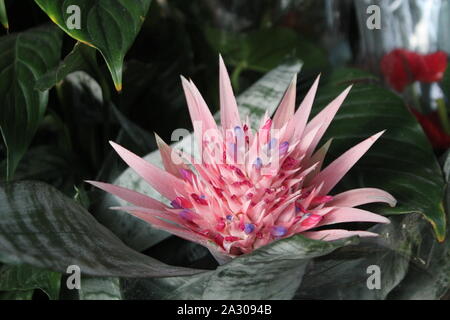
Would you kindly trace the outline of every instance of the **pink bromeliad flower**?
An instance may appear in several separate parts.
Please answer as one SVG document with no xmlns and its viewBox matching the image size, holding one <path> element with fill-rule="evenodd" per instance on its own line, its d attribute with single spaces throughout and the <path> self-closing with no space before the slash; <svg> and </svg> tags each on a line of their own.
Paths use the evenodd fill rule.
<svg viewBox="0 0 450 320">
<path fill-rule="evenodd" d="M 196 140 L 201 150 L 200 156 L 194 159 L 178 150 L 173 150 L 158 137 L 159 147 L 165 170 L 160 169 L 113 142 L 111 144 L 124 161 L 163 196 L 168 199 L 169 206 L 137 192 L 114 185 L 97 182 L 90 183 L 129 202 L 135 206 L 117 208 L 128 212 L 158 228 L 208 247 L 216 257 L 228 258 L 250 252 L 275 240 L 299 234 L 309 238 L 329 241 L 356 235 L 365 237 L 377 235 L 371 232 L 316 228 L 346 222 L 361 222 L 390 223 L 386 217 L 354 207 L 369 203 L 384 202 L 395 207 L 396 201 L 390 194 L 380 189 L 370 188 L 355 189 L 332 196 L 329 192 L 382 134 L 378 133 L 350 149 L 325 168 L 321 168 L 329 143 L 315 151 L 320 140 L 351 88 L 348 88 L 308 123 L 308 119 L 318 85 L 318 78 L 295 113 L 296 82 L 292 82 L 272 119 L 265 115 L 258 130 L 252 132 L 248 122 L 240 119 L 236 102 L 225 65 L 220 58 L 220 102 L 221 128 L 217 125 L 200 93 L 192 82 L 182 78 L 182 82 L 194 128 Z"/>
</svg>

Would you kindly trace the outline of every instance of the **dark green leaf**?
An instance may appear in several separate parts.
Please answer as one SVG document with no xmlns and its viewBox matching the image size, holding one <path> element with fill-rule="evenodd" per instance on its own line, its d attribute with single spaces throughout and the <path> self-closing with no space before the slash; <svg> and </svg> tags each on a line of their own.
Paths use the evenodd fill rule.
<svg viewBox="0 0 450 320">
<path fill-rule="evenodd" d="M 332 242 L 316 241 L 297 235 L 290 238 L 277 241 L 248 254 L 238 257 L 223 265 L 219 266 L 216 270 L 193 276 L 156 279 L 130 280 L 123 283 L 124 294 L 127 299 L 218 299 L 224 300 L 247 299 L 291 299 L 301 282 L 303 274 L 307 265 L 312 258 L 327 254 L 342 246 L 357 242 L 355 238 Z"/>
<path fill-rule="evenodd" d="M 194 274 L 202 271 L 169 266 L 149 257 L 143 255 L 127 247 L 108 230 L 101 225 L 78 203 L 66 197 L 53 187 L 37 182 L 17 182 L 0 185 L 0 260 L 9 263 L 25 263 L 38 267 L 62 272 L 66 272 L 68 265 L 78 265 L 84 275 L 123 277 L 155 277 Z"/>
<path fill-rule="evenodd" d="M 5 5 L 5 1 L 4 0 L 0 0 L 0 22 L 3 26 L 5 29 L 9 29 L 9 25 L 8 20 L 7 13 Z"/>
<path fill-rule="evenodd" d="M 327 64 L 325 53 L 308 41 L 299 37 L 295 32 L 289 29 L 277 28 L 263 29 L 240 34 L 227 32 L 220 30 L 208 28 L 205 34 L 211 46 L 218 52 L 222 54 L 226 62 L 230 64 L 242 68 L 262 72 L 267 72 L 277 67 L 286 57 L 294 57 L 302 60 L 306 68 L 313 69 L 322 67 Z"/>
<path fill-rule="evenodd" d="M 120 288 L 120 280 L 117 278 L 110 278 L 88 277 L 83 277 L 80 285 L 79 298 L 81 300 L 121 300 L 122 296 Z"/>
<path fill-rule="evenodd" d="M 89 71 L 93 69 L 92 64 L 96 62 L 95 57 L 96 53 L 95 49 L 83 44 L 78 42 L 73 49 L 64 59 L 58 66 L 54 68 L 38 79 L 36 84 L 36 88 L 42 91 L 47 90 L 51 88 L 64 79 L 69 73 L 82 70 L 85 71 Z"/>
<path fill-rule="evenodd" d="M 432 149 L 420 126 L 404 105 L 402 100 L 393 93 L 376 85 L 355 81 L 355 85 L 324 136 L 324 142 L 333 137 L 329 160 L 336 157 L 359 142 L 380 131 L 387 130 L 384 134 L 343 180 L 339 187 L 345 190 L 362 186 L 379 188 L 390 192 L 398 201 L 396 208 L 388 208 L 384 206 L 377 207 L 376 211 L 389 215 L 389 214 L 422 213 L 432 225 L 439 240 L 443 241 L 445 236 L 446 224 L 445 214 L 442 205 L 442 201 L 444 193 L 444 183 L 441 171 Z M 349 82 L 348 78 L 342 80 L 343 69 L 331 75 L 327 85 L 320 87 L 313 114 L 317 112 L 346 88 Z"/>
<path fill-rule="evenodd" d="M 51 183 L 55 185 L 64 185 L 63 176 L 66 181 L 72 180 L 69 177 L 71 168 L 73 171 L 73 167 L 67 158 L 66 160 L 59 150 L 53 146 L 39 146 L 37 147 L 33 147 L 29 149 L 18 166 L 15 175 L 15 180 L 39 180 Z M 6 161 L 0 164 L 0 169 L 6 169 Z"/>
<path fill-rule="evenodd" d="M 7 149 L 7 158 L 8 162 L 7 177 L 12 177 L 19 162 L 25 153 L 31 140 L 34 135 L 46 109 L 48 98 L 48 92 L 35 91 L 35 81 L 58 63 L 61 49 L 61 32 L 55 27 L 46 26 L 28 30 L 22 33 L 8 35 L 0 39 L 0 119 L 0 127 Z"/>
<path fill-rule="evenodd" d="M 422 218 L 419 214 L 392 217 L 390 225 L 377 225 L 369 230 L 381 235 L 377 238 L 369 238 L 362 240 L 360 245 L 345 247 L 335 251 L 330 255 L 319 258 L 314 261 L 303 279 L 302 285 L 296 295 L 296 299 L 322 299 L 363 300 L 383 300 L 404 278 L 407 273 L 412 252 L 413 246 L 417 244 L 417 239 L 420 235 L 419 222 Z M 367 282 L 373 271 L 367 270 L 371 266 L 379 267 L 380 274 L 380 288 L 369 288 Z"/>
<path fill-rule="evenodd" d="M 36 2 L 58 26 L 75 39 L 98 49 L 104 57 L 110 71 L 117 90 L 120 91 L 122 86 L 122 73 L 123 61 L 126 53 L 133 43 L 142 25 L 152 0 L 136 0 L 132 1 L 124 0 L 79 0 L 75 1 L 59 0 L 35 0 Z M 74 28 L 67 22 L 73 22 L 72 18 L 76 11 L 68 10 L 70 5 L 75 5 L 79 7 L 81 16 L 80 19 L 80 29 Z"/>
<path fill-rule="evenodd" d="M 416 249 L 411 258 L 409 269 L 408 273 L 405 278 L 393 292 L 389 295 L 389 299 L 414 300 L 434 300 L 441 299 L 450 288 L 450 241 L 448 232 L 446 240 L 442 243 L 438 243 L 435 239 L 432 231 L 427 224 L 426 226 L 422 226 L 422 232 L 420 246 Z"/>
<path fill-rule="evenodd" d="M 155 138 L 149 133 L 125 117 L 125 115 L 111 102 L 109 105 L 122 128 L 125 132 L 133 141 L 140 150 L 141 152 L 145 152 L 149 149 L 152 144 L 156 146 Z"/>
<path fill-rule="evenodd" d="M 0 300 L 31 300 L 33 296 L 34 290 L 28 290 L 26 291 L 10 291 L 0 292 Z"/>
<path fill-rule="evenodd" d="M 412 257 L 408 274 L 396 289 L 389 297 L 393 299 L 403 299 L 428 300 L 441 299 L 450 288 L 450 229 L 447 225 L 447 235 L 444 243 L 436 243 L 432 233 L 426 226 L 422 226 L 420 246 L 418 246 Z M 443 170 L 448 184 L 450 176 L 450 161 L 449 152 L 443 158 Z M 445 204 L 448 219 L 450 215 L 450 190 L 447 185 Z"/>
<path fill-rule="evenodd" d="M 27 291 L 36 289 L 40 289 L 46 293 L 51 300 L 57 300 L 59 296 L 61 274 L 56 272 L 40 269 L 27 265 L 19 265 L 15 266 L 11 265 L 4 265 L 0 270 L 0 291 Z"/>
</svg>

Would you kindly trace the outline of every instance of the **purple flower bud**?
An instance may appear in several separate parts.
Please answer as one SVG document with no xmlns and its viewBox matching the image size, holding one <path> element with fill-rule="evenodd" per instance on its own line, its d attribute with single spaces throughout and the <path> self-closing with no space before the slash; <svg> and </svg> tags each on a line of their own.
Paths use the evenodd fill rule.
<svg viewBox="0 0 450 320">
<path fill-rule="evenodd" d="M 190 182 L 192 183 L 194 175 L 192 171 L 191 170 L 181 169 L 180 168 L 180 172 L 182 176 L 185 180 Z"/>
<path fill-rule="evenodd" d="M 178 201 L 176 199 L 170 202 L 170 203 L 172 207 L 176 209 L 180 209 L 182 208 Z"/>
<path fill-rule="evenodd" d="M 256 169 L 261 169 L 263 165 L 261 158 L 258 157 L 258 159 L 257 157 L 254 163 L 254 167 L 255 165 Z"/>
<path fill-rule="evenodd" d="M 243 132 L 240 126 L 236 126 L 234 129 L 234 132 L 237 138 L 242 138 L 243 136 Z"/>
<path fill-rule="evenodd" d="M 271 149 L 274 147 L 277 141 L 277 140 L 276 138 L 272 138 L 269 142 L 268 144 L 268 148 Z"/>
<path fill-rule="evenodd" d="M 250 223 L 246 223 L 244 227 L 244 232 L 247 234 L 249 234 L 253 232 L 255 228 L 255 225 Z"/>
<path fill-rule="evenodd" d="M 184 209 L 186 210 L 182 210 L 179 214 L 181 218 L 188 221 L 192 221 L 193 219 L 193 214 L 190 210 Z"/>
<path fill-rule="evenodd" d="M 280 155 L 282 155 L 286 154 L 289 148 L 289 144 L 286 140 L 286 142 L 284 142 L 280 145 L 279 150 Z"/>
<path fill-rule="evenodd" d="M 285 227 L 279 226 L 274 226 L 271 231 L 271 234 L 275 237 L 280 237 L 284 236 L 287 232 L 287 229 Z"/>
</svg>

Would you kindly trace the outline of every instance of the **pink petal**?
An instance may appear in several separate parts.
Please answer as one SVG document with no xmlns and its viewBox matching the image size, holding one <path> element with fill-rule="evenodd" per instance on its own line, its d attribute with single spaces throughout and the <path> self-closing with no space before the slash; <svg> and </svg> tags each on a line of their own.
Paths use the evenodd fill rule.
<svg viewBox="0 0 450 320">
<path fill-rule="evenodd" d="M 321 222 L 316 226 L 321 226 L 339 223 L 350 222 L 363 222 L 386 223 L 390 223 L 390 220 L 382 216 L 365 210 L 354 208 L 337 208 L 326 214 Z"/>
<path fill-rule="evenodd" d="M 124 200 L 137 206 L 159 210 L 163 210 L 166 206 L 164 204 L 156 200 L 138 192 L 118 186 L 106 183 L 94 181 L 84 181 L 95 186 Z"/>
<path fill-rule="evenodd" d="M 296 89 L 297 75 L 295 75 L 293 79 L 285 93 L 283 98 L 279 105 L 275 114 L 273 118 L 273 127 L 276 129 L 280 129 L 292 119 L 295 111 L 296 93 Z"/>
<path fill-rule="evenodd" d="M 379 235 L 371 232 L 363 231 L 349 231 L 341 229 L 331 229 L 329 230 L 315 231 L 300 233 L 305 237 L 316 240 L 320 240 L 331 241 L 350 237 L 354 236 L 365 237 L 375 237 Z"/>
<path fill-rule="evenodd" d="M 220 55 L 219 59 L 220 63 L 219 87 L 220 85 L 220 114 L 222 127 L 224 130 L 229 129 L 233 129 L 237 126 L 241 126 L 240 116 L 238 112 L 237 103 L 233 91 L 228 73 L 222 57 Z"/>
<path fill-rule="evenodd" d="M 316 176 L 311 182 L 311 184 L 316 184 L 325 183 L 321 193 L 325 195 L 329 193 L 330 191 L 354 165 L 368 150 L 375 142 L 384 132 L 384 130 L 374 135 L 367 139 L 350 149 L 335 160 Z"/>
<path fill-rule="evenodd" d="M 377 202 L 383 202 L 388 204 L 392 207 L 395 207 L 396 201 L 394 197 L 387 192 L 380 189 L 372 188 L 361 188 L 347 191 L 336 195 L 332 201 L 328 203 L 328 206 L 341 207 L 354 207 L 359 206 L 365 204 Z"/>
<path fill-rule="evenodd" d="M 190 81 L 191 89 L 195 99 L 196 99 L 199 120 L 203 122 L 204 130 L 205 131 L 210 129 L 217 130 L 217 126 L 213 116 L 212 115 L 207 105 L 199 91 L 195 85 L 192 81 Z"/>
<path fill-rule="evenodd" d="M 316 136 L 314 140 L 311 144 L 308 149 L 307 155 L 310 155 L 314 151 L 323 135 L 325 133 L 334 117 L 344 101 L 352 87 L 350 86 L 345 90 L 336 98 L 325 108 L 310 121 L 306 127 L 303 135 L 305 135 L 319 124 L 321 124 L 321 128 L 319 132 Z"/>
<path fill-rule="evenodd" d="M 311 165 L 315 163 L 317 163 L 317 167 L 306 177 L 305 182 L 306 185 L 319 173 L 321 169 L 326 155 L 328 151 L 332 141 L 332 139 L 330 139 L 318 150 L 312 156 L 307 163 L 307 165 Z"/>
<path fill-rule="evenodd" d="M 134 216 L 149 223 L 154 227 L 173 234 L 189 241 L 192 241 L 205 246 L 206 238 L 190 230 L 174 224 L 167 222 L 156 216 L 143 208 L 135 208 L 129 207 L 127 208 L 121 207 L 117 208 L 111 208 L 117 210 L 122 210 L 128 212 Z M 163 214 L 160 215 L 164 218 Z"/>
<path fill-rule="evenodd" d="M 176 190 L 184 190 L 184 183 L 179 179 L 169 173 L 164 171 L 153 165 L 124 148 L 110 140 L 110 143 L 122 159 L 139 175 L 153 187 L 163 196 L 170 200 L 177 197 Z"/>
<path fill-rule="evenodd" d="M 217 130 L 217 126 L 213 117 L 206 103 L 198 90 L 192 81 L 189 81 L 181 75 L 182 84 L 186 99 L 189 111 L 190 116 L 194 129 L 198 129 L 196 131 L 198 138 L 202 138 L 203 133 L 207 130 Z M 198 127 L 201 123 L 201 132 L 199 127 Z M 204 139 L 200 139 L 199 142 Z"/>
<path fill-rule="evenodd" d="M 168 145 L 155 133 L 155 136 L 158 147 L 165 170 L 170 173 L 177 177 L 181 178 L 180 169 L 189 169 L 184 163 L 182 158 Z"/>
<path fill-rule="evenodd" d="M 318 86 L 320 79 L 320 74 L 311 87 L 304 99 L 301 103 L 297 111 L 294 116 L 293 120 L 290 125 L 294 125 L 294 140 L 298 140 L 303 134 L 311 111 L 316 94 Z"/>
</svg>

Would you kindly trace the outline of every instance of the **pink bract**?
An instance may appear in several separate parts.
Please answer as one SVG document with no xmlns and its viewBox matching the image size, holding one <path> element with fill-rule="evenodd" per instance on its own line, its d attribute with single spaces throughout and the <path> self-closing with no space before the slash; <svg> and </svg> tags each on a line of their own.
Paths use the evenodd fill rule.
<svg viewBox="0 0 450 320">
<path fill-rule="evenodd" d="M 314 239 L 330 241 L 356 235 L 365 237 L 377 235 L 366 231 L 351 231 L 340 229 L 316 229 L 320 227 L 347 222 L 362 222 L 389 223 L 388 218 L 356 207 L 368 203 L 383 202 L 395 207 L 396 201 L 389 193 L 379 189 L 369 188 L 355 189 L 335 195 L 330 195 L 332 189 L 383 133 L 377 133 L 350 149 L 322 170 L 321 166 L 329 146 L 329 142 L 316 151 L 318 144 L 350 90 L 349 87 L 310 121 L 308 121 L 318 85 L 318 77 L 296 112 L 295 107 L 296 79 L 292 81 L 272 120 L 266 114 L 256 132 L 252 130 L 249 123 L 240 119 L 237 105 L 225 65 L 220 57 L 220 105 L 221 127 L 218 127 L 205 102 L 194 84 L 182 77 L 182 82 L 197 141 L 202 150 L 198 159 L 187 163 L 189 156 L 172 149 L 159 138 L 158 143 L 165 171 L 158 168 L 115 143 L 111 144 L 124 161 L 171 203 L 168 205 L 134 191 L 110 184 L 88 181 L 93 185 L 121 198 L 134 206 L 115 208 L 126 211 L 160 229 L 205 246 L 218 255 L 232 257 L 250 252 L 275 240 L 298 234 Z"/>
</svg>

